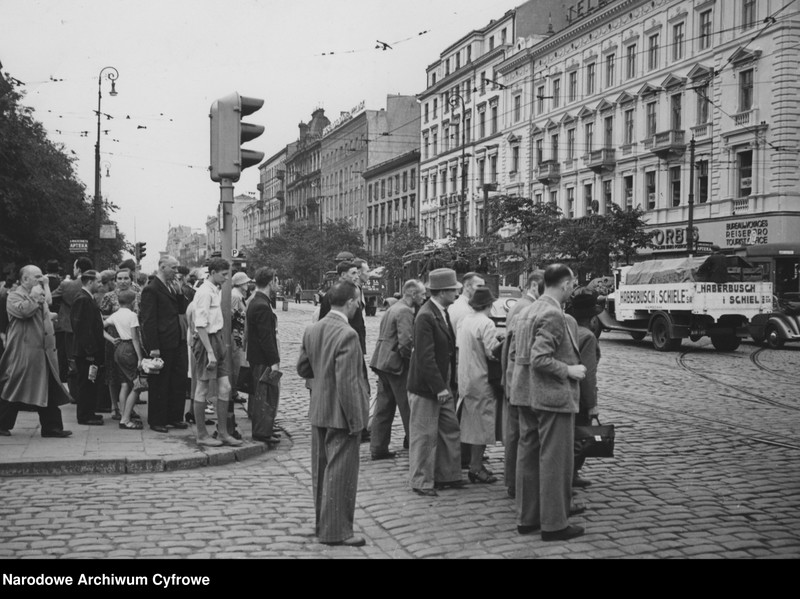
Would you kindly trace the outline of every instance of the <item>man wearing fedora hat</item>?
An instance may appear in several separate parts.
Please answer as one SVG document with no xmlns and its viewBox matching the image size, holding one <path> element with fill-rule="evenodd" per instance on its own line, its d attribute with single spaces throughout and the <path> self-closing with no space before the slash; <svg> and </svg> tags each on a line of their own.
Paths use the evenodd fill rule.
<svg viewBox="0 0 800 599">
<path fill-rule="evenodd" d="M 425 496 L 437 496 L 436 488 L 457 487 L 464 486 L 461 478 L 460 433 L 455 411 L 454 390 L 456 386 L 455 340 L 447 309 L 455 300 L 457 289 L 462 288 L 453 269 L 441 268 L 430 272 L 428 286 L 432 298 L 420 308 L 415 320 L 413 333 L 414 345 L 410 361 L 407 387 L 410 412 L 409 472 L 411 489 L 416 493 Z"/>
</svg>

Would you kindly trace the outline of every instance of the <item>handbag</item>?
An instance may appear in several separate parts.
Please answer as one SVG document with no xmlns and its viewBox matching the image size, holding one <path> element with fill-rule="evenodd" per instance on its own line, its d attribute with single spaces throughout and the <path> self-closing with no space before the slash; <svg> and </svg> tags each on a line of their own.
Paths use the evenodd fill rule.
<svg viewBox="0 0 800 599">
<path fill-rule="evenodd" d="M 589 425 L 580 425 L 575 427 L 574 438 L 574 454 L 575 458 L 585 458 L 592 457 L 603 458 L 614 457 L 615 433 L 615 428 L 613 424 L 609 424 L 605 425 L 601 424 L 597 416 L 593 416 Z M 596 421 L 598 425 L 593 425 L 591 421 Z"/>
</svg>

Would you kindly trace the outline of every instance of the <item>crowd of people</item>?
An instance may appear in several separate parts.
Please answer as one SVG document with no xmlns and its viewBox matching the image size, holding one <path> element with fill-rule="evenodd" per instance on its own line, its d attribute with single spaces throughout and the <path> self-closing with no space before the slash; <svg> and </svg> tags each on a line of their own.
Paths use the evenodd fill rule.
<svg viewBox="0 0 800 599">
<path fill-rule="evenodd" d="M 574 489 L 592 484 L 578 474 L 583 463 L 574 457 L 574 427 L 597 415 L 597 366 L 601 353 L 589 323 L 598 310 L 596 293 L 586 288 L 575 289 L 575 275 L 565 264 L 555 264 L 529 274 L 526 290 L 507 315 L 505 330 L 498 329 L 490 316 L 495 298 L 480 272 L 469 272 L 458 281 L 455 269 L 441 268 L 430 271 L 427 284 L 411 279 L 404 283 L 401 298 L 389 306 L 382 319 L 370 366 L 377 376 L 377 392 L 372 410 L 365 361 L 364 298 L 360 287 L 368 268 L 362 259 L 337 265 L 338 278 L 324 298 L 318 321 L 306 327 L 296 370 L 310 390 L 309 416 L 312 428 L 312 469 L 317 535 L 323 544 L 361 546 L 366 542 L 352 531 L 359 472 L 359 442 L 369 441 L 372 460 L 394 459 L 397 452 L 390 449 L 392 423 L 399 410 L 405 434 L 403 446 L 409 450 L 409 488 L 422 497 L 437 497 L 442 489 L 466 489 L 463 470 L 472 484 L 494 484 L 499 478 L 484 465 L 486 446 L 501 440 L 504 445 L 504 480 L 509 497 L 515 499 L 518 534 L 539 533 L 544 541 L 568 540 L 584 534 L 584 528 L 569 524 L 569 518 L 587 509 L 574 500 Z"/>
</svg>

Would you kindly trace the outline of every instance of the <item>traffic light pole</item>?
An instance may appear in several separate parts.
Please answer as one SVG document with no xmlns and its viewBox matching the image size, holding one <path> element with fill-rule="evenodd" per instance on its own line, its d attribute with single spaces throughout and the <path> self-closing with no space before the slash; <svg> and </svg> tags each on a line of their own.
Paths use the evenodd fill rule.
<svg viewBox="0 0 800 599">
<path fill-rule="evenodd" d="M 226 260 L 232 265 L 233 233 L 232 229 L 234 197 L 234 190 L 233 181 L 228 178 L 223 178 L 220 182 L 220 197 L 222 221 L 221 226 L 221 246 L 222 258 Z M 231 296 L 232 286 L 230 276 L 222 285 L 221 306 L 223 317 L 223 343 L 226 353 L 226 364 L 228 372 L 232 372 L 231 321 Z M 231 400 L 227 397 L 226 402 Z"/>
</svg>

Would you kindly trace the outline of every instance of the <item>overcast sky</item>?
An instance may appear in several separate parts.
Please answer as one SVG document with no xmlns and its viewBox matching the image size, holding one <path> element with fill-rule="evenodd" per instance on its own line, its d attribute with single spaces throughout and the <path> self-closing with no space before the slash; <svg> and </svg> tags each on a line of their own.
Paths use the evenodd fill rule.
<svg viewBox="0 0 800 599">
<path fill-rule="evenodd" d="M 159 249 L 164 249 L 169 225 L 187 225 L 205 231 L 205 219 L 216 211 L 220 187 L 209 179 L 209 106 L 216 99 L 234 91 L 266 100 L 263 108 L 247 120 L 266 126 L 265 134 L 248 145 L 270 156 L 297 138 L 299 121 L 307 122 L 314 108 L 322 106 L 331 120 L 365 99 L 367 110 L 384 108 L 387 94 L 417 94 L 425 89 L 425 70 L 447 46 L 518 5 L 523 0 L 258 0 L 0 0 L 0 59 L 6 72 L 25 83 L 24 104 L 31 106 L 53 140 L 77 157 L 76 170 L 91 196 L 94 192 L 94 146 L 96 138 L 97 77 L 104 66 L 118 68 L 117 97 L 109 97 L 110 81 L 103 80 L 102 111 L 114 119 L 101 118 L 102 195 L 120 207 L 115 219 L 128 239 L 148 242 L 145 270 L 154 269 Z M 250 167 L 235 186 L 235 194 L 256 193 L 258 168 Z M 377 39 L 394 46 L 390 51 L 375 49 Z"/>
</svg>

